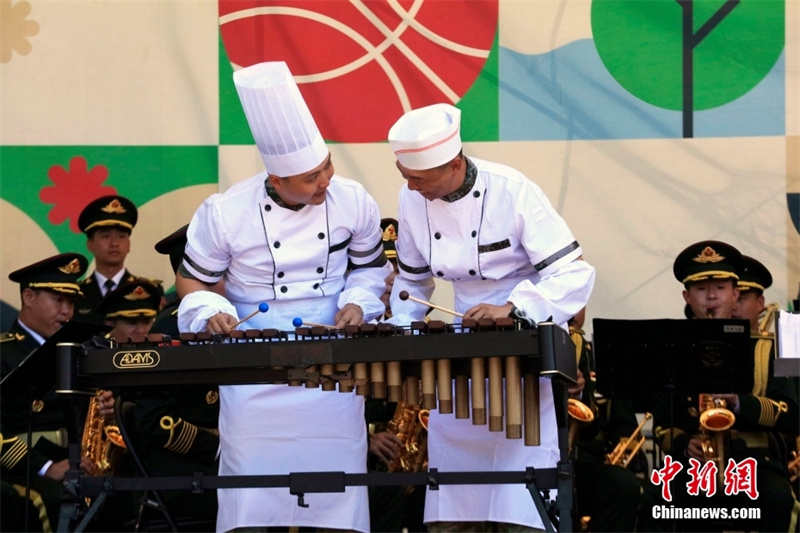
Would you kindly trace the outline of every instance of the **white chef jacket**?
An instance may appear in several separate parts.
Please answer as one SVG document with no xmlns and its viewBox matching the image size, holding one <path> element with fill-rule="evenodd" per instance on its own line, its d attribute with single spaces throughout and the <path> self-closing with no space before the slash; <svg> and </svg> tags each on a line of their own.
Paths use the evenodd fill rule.
<svg viewBox="0 0 800 533">
<path fill-rule="evenodd" d="M 383 253 L 378 206 L 359 183 L 334 176 L 328 188 L 326 202 L 318 206 L 305 205 L 298 211 L 284 207 L 265 192 L 266 172 L 233 186 L 225 193 L 211 196 L 197 211 L 190 223 L 183 267 L 203 282 L 214 283 L 224 276 L 226 296 L 240 318 L 249 314 L 263 301 L 271 307 L 239 327 L 293 331 L 292 319 L 298 317 L 308 322 L 331 324 L 337 309 L 350 302 L 360 305 L 367 321 L 385 310 L 379 299 L 385 287 L 384 280 L 392 266 L 387 262 L 379 268 Z M 367 447 L 363 398 L 356 395 L 279 385 L 220 386 L 220 475 L 281 474 L 308 471 L 366 472 Z M 271 526 L 315 527 L 369 531 L 367 487 L 348 487 L 345 493 L 305 494 L 306 508 L 299 507 L 287 488 L 218 490 L 218 531 L 227 531 L 238 527 Z M 203 330 L 208 317 L 215 314 L 199 303 L 225 300 L 203 290 L 184 297 L 179 314 L 180 331 Z M 346 275 L 349 262 L 357 267 Z M 231 311 L 223 305 L 218 310 Z"/>
<path fill-rule="evenodd" d="M 399 273 L 395 280 L 391 299 L 394 321 L 422 320 L 426 310 L 424 304 L 399 299 L 400 291 L 406 291 L 412 296 L 429 301 L 434 287 L 433 276 L 453 283 L 456 311 L 461 313 L 480 303 L 503 305 L 510 301 L 536 322 L 550 319 L 563 326 L 586 305 L 594 283 L 594 268 L 584 261 L 575 261 L 583 252 L 569 229 L 540 188 L 521 173 L 507 166 L 471 158 L 467 170 L 475 176 L 472 187 L 464 186 L 447 201 L 440 199 L 429 201 L 405 186 L 400 190 L 398 251 Z M 429 427 L 429 466 L 443 471 L 522 470 L 528 466 L 543 468 L 555 467 L 559 457 L 558 443 L 551 381 L 542 377 L 540 381 L 541 446 L 525 447 L 522 440 L 506 440 L 504 432 L 489 432 L 487 426 L 473 426 L 470 420 L 459 420 L 432 410 Z M 527 489 L 522 485 L 442 485 L 438 491 L 427 491 L 424 522 L 449 521 L 491 521 L 512 523 L 539 528 L 544 527 Z"/>
</svg>

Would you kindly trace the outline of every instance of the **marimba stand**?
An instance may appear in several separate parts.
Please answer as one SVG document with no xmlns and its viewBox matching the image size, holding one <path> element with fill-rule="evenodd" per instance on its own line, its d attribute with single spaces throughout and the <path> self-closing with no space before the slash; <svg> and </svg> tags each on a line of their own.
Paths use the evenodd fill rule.
<svg viewBox="0 0 800 533">
<path fill-rule="evenodd" d="M 79 446 L 70 445 L 70 468 L 65 479 L 65 493 L 62 514 L 65 520 L 59 520 L 59 531 L 69 531 L 68 525 L 78 520 L 84 497 L 93 498 L 93 502 L 73 532 L 83 531 L 107 495 L 116 491 L 147 490 L 181 490 L 199 493 L 205 490 L 240 488 L 288 488 L 300 506 L 306 506 L 305 495 L 312 493 L 343 492 L 347 486 L 391 486 L 424 485 L 435 491 L 442 485 L 472 484 L 525 484 L 547 531 L 556 531 L 552 522 L 557 522 L 559 531 L 573 531 L 574 474 L 568 451 L 568 417 L 567 413 L 568 387 L 575 382 L 576 368 L 574 349 L 568 334 L 553 324 L 539 324 L 546 333 L 539 336 L 539 348 L 544 359 L 555 368 L 542 374 L 551 378 L 553 390 L 560 456 L 556 468 L 537 469 L 531 466 L 522 471 L 442 472 L 436 469 L 417 473 L 392 473 L 372 472 L 361 474 L 353 474 L 342 472 L 306 472 L 281 475 L 207 476 L 197 473 L 191 476 L 135 478 L 82 476 L 79 467 Z M 78 359 L 73 346 L 64 346 L 57 354 L 59 361 L 59 389 L 75 391 L 79 389 Z M 299 340 L 279 344 L 280 356 L 285 357 L 287 349 L 303 346 Z M 559 489 L 555 502 L 549 500 L 550 489 Z M 424 350 L 425 353 L 438 353 L 433 350 Z M 88 382 L 95 384 L 90 374 Z M 260 381 L 235 381 L 240 383 Z M 71 504 L 71 512 L 65 511 Z M 242 379 L 237 375 L 231 379 Z"/>
<path fill-rule="evenodd" d="M 569 462 L 569 469 L 565 471 L 560 463 L 558 468 L 537 469 L 530 467 L 523 471 L 463 472 L 440 472 L 436 469 L 417 473 L 395 473 L 373 472 L 358 474 L 350 474 L 343 472 L 305 472 L 282 475 L 218 476 L 206 476 L 198 472 L 194 476 L 141 478 L 89 477 L 79 476 L 73 495 L 77 504 L 82 497 L 92 497 L 93 503 L 73 532 L 77 533 L 84 530 L 107 495 L 117 491 L 160 490 L 189 490 L 196 494 L 208 490 L 238 488 L 288 488 L 290 493 L 297 498 L 297 504 L 302 507 L 309 507 L 304 498 L 306 494 L 344 492 L 347 486 L 385 486 L 426 485 L 436 491 L 441 485 L 512 484 L 524 484 L 528 490 L 547 531 L 556 532 L 552 522 L 551 511 L 559 512 L 559 531 L 572 531 L 571 502 L 572 468 Z M 554 508 L 548 509 L 539 491 L 543 490 L 547 494 L 550 489 L 541 487 L 559 488 L 559 494 Z"/>
</svg>

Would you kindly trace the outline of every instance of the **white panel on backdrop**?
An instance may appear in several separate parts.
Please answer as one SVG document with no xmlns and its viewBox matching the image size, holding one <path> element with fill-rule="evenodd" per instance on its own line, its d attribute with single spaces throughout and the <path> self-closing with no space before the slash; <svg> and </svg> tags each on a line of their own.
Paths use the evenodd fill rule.
<svg viewBox="0 0 800 533">
<path fill-rule="evenodd" d="M 224 192 L 233 185 L 265 170 L 264 164 L 255 145 L 222 145 L 218 147 L 219 187 L 217 192 Z"/>
<path fill-rule="evenodd" d="M 28 39 L 33 51 L 24 56 L 15 55 L 12 61 L 2 65 L 0 143 L 36 145 L 217 145 L 219 133 L 218 88 L 218 33 L 217 2 L 209 0 L 184 2 L 100 1 L 64 0 L 31 3 L 32 10 L 27 20 L 38 22 L 39 32 Z"/>
<path fill-rule="evenodd" d="M 173 190 L 139 207 L 139 221 L 131 237 L 131 252 L 126 260 L 126 267 L 134 274 L 162 280 L 165 290 L 174 285 L 174 275 L 168 256 L 157 253 L 154 248 L 156 243 L 185 224 L 189 223 L 194 212 L 205 199 L 217 190 L 216 184 L 205 184 Z"/>
<path fill-rule="evenodd" d="M 0 199 L 0 243 L 4 244 L 2 253 L 0 253 L 0 299 L 18 309 L 20 304 L 19 297 L 19 284 L 8 279 L 8 274 L 22 267 L 59 253 L 58 249 L 41 227 L 25 213 L 12 204 Z M 73 250 L 77 253 L 86 253 L 82 250 Z M 24 235 L 24 246 L 20 240 Z M 9 248 L 14 250 L 10 253 Z"/>
<path fill-rule="evenodd" d="M 524 1 L 516 0 L 500 0 L 500 21 L 499 26 L 500 46 L 527 55 L 546 53 L 578 39 L 592 39 L 591 20 L 591 0 Z"/>
</svg>

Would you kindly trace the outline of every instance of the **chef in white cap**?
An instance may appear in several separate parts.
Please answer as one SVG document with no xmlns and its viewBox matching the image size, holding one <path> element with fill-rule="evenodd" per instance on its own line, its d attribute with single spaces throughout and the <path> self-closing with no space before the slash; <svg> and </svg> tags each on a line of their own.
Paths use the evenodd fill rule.
<svg viewBox="0 0 800 533">
<path fill-rule="evenodd" d="M 398 297 L 402 291 L 428 302 L 434 289 L 434 278 L 453 283 L 455 310 L 473 319 L 526 315 L 536 323 L 550 319 L 566 329 L 568 320 L 585 306 L 593 288 L 595 269 L 581 259 L 582 249 L 569 229 L 540 188 L 523 174 L 508 166 L 463 156 L 460 132 L 460 111 L 451 105 L 438 104 L 406 112 L 390 129 L 388 139 L 397 160 L 396 165 L 406 182 L 400 191 L 398 222 L 404 229 L 397 242 L 399 269 L 391 295 L 392 322 L 400 324 L 423 319 L 428 306 Z M 428 442 L 430 467 L 445 471 L 523 470 L 527 467 L 556 467 L 559 455 L 552 386 L 548 379 L 540 379 L 541 445 L 525 447 L 522 439 L 507 439 L 504 432 L 490 432 L 485 425 L 473 425 L 471 420 L 431 411 Z M 463 531 L 480 530 L 479 522 L 491 522 L 533 528 L 545 527 L 524 485 L 501 485 L 446 485 L 427 493 L 424 519 L 430 531 Z"/>
<path fill-rule="evenodd" d="M 179 331 L 229 332 L 235 323 L 267 302 L 270 309 L 247 320 L 239 328 L 294 330 L 293 318 L 340 327 L 374 319 L 385 310 L 380 298 L 391 267 L 383 252 L 379 210 L 375 201 L 359 183 L 335 175 L 330 154 L 285 62 L 268 62 L 235 71 L 234 82 L 266 171 L 235 185 L 223 194 L 212 195 L 198 208 L 188 228 L 184 259 L 177 274 L 176 287 L 182 299 L 179 310 Z M 367 445 L 363 397 L 283 385 L 220 386 L 220 475 L 280 474 L 327 471 L 366 472 Z M 287 488 L 219 490 L 218 531 L 247 527 L 306 527 L 369 531 L 367 487 L 348 487 L 344 493 L 306 493 L 303 508 Z M 211 287 L 224 278 L 224 297 L 211 291 Z"/>
</svg>

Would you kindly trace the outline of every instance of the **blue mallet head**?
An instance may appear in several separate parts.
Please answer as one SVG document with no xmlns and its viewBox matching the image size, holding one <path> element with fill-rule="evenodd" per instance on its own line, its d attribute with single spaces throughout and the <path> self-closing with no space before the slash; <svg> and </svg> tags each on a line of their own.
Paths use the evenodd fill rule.
<svg viewBox="0 0 800 533">
<path fill-rule="evenodd" d="M 293 326 L 297 327 L 301 327 L 303 323 L 303 321 L 301 318 L 297 317 L 298 318 L 294 318 L 292 322 Z"/>
<path fill-rule="evenodd" d="M 269 309 L 269 305 L 265 302 L 263 302 L 259 304 L 258 308 L 261 313 L 264 313 L 268 311 Z"/>
</svg>

